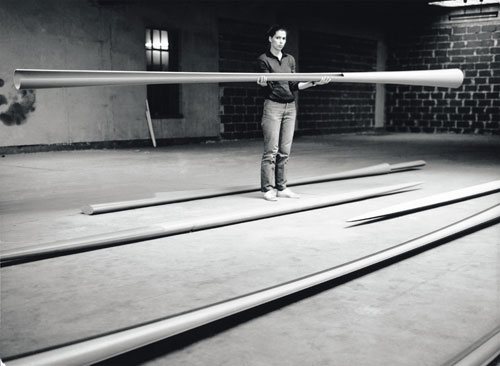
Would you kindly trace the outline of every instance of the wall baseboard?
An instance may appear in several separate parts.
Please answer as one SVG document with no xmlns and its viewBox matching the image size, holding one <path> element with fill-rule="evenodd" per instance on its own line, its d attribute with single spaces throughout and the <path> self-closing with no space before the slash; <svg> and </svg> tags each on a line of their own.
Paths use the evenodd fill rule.
<svg viewBox="0 0 500 366">
<path fill-rule="evenodd" d="M 83 142 L 52 144 L 25 145 L 15 146 L 6 146 L 0 147 L 0 154 L 8 154 L 31 153 L 41 152 L 62 151 L 82 150 L 103 149 L 109 149 L 144 148 L 154 148 L 150 139 L 141 139 L 137 140 L 128 140 L 106 141 Z M 189 144 L 194 143 L 201 143 L 209 141 L 220 141 L 220 136 L 213 136 L 211 137 L 193 137 L 165 139 L 157 139 L 156 142 L 158 147 L 173 145 Z"/>
</svg>

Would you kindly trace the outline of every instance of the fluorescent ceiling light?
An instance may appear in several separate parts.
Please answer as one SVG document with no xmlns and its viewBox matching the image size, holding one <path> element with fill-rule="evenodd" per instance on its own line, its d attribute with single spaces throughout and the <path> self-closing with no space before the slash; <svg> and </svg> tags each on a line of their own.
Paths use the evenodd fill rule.
<svg viewBox="0 0 500 366">
<path fill-rule="evenodd" d="M 444 0 L 442 1 L 437 1 L 429 2 L 429 5 L 433 5 L 447 7 L 463 7 L 468 6 L 489 5 L 494 4 L 496 5 L 500 5 L 500 0 Z"/>
</svg>

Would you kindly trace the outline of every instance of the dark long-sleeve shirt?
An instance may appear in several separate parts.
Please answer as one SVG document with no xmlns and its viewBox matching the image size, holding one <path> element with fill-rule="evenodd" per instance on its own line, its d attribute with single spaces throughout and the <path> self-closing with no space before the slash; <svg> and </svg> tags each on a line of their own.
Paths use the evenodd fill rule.
<svg viewBox="0 0 500 366">
<path fill-rule="evenodd" d="M 259 56 L 258 61 L 259 71 L 266 73 L 296 73 L 296 65 L 294 57 L 289 54 L 283 53 L 281 61 L 268 50 L 267 52 Z M 268 81 L 266 89 L 266 98 L 279 103 L 289 103 L 295 100 L 294 92 L 298 90 L 298 82 L 284 81 Z"/>
</svg>

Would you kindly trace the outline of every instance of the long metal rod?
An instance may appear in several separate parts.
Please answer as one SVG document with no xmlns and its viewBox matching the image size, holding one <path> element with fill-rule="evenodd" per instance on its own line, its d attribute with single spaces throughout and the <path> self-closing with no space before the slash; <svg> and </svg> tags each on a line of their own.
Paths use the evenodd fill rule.
<svg viewBox="0 0 500 366">
<path fill-rule="evenodd" d="M 376 267 L 395 259 L 400 259 L 404 256 L 429 247 L 433 245 L 441 244 L 459 235 L 463 235 L 498 222 L 500 218 L 500 205 L 496 205 L 477 214 L 417 238 L 347 263 L 275 286 L 200 308 L 157 320 L 150 323 L 119 331 L 103 336 L 23 357 L 8 360 L 8 366 L 14 366 L 35 365 L 39 366 L 50 365 L 90 365 L 187 331 L 244 311 L 345 276 L 351 274 L 355 274 L 367 269 Z"/>
<path fill-rule="evenodd" d="M 93 70 L 55 70 L 33 69 L 16 69 L 14 75 L 14 84 L 17 89 L 28 89 L 74 87 L 96 86 L 169 84 L 243 82 L 256 82 L 259 76 L 266 76 L 269 81 L 318 81 L 324 76 L 331 76 L 331 82 L 395 84 L 456 88 L 462 85 L 464 77 L 463 72 L 459 69 L 403 71 L 357 72 L 340 73 L 336 72 L 314 73 L 239 73 L 217 72 L 165 72 L 143 71 L 115 71 Z"/>
<path fill-rule="evenodd" d="M 82 213 L 89 215 L 106 213 L 118 211 L 165 204 L 181 202 L 199 199 L 257 191 L 261 187 L 254 185 L 217 188 L 189 191 L 181 191 L 157 194 L 157 197 L 143 199 L 105 203 L 84 205 L 81 209 Z M 416 169 L 425 165 L 425 161 L 420 160 L 392 165 L 386 163 L 358 169 L 326 175 L 299 179 L 290 181 L 287 186 L 293 186 L 331 181 L 376 175 L 387 174 L 395 172 L 400 172 L 404 170 Z"/>
<path fill-rule="evenodd" d="M 452 359 L 441 366 L 488 366 L 500 353 L 500 325 L 494 329 L 469 347 L 464 350 Z"/>
<path fill-rule="evenodd" d="M 407 202 L 371 212 L 348 219 L 347 222 L 363 221 L 393 216 L 446 204 L 457 202 L 489 194 L 500 191 L 500 180 L 498 180 L 482 184 L 473 186 L 439 194 L 408 202 Z"/>
<path fill-rule="evenodd" d="M 266 205 L 257 209 L 245 211 L 239 211 L 221 215 L 213 215 L 193 220 L 161 224 L 78 238 L 65 240 L 19 248 L 4 252 L 0 257 L 0 266 L 16 264 L 28 261 L 33 261 L 55 256 L 68 255 L 79 251 L 90 250 L 141 241 L 213 228 L 266 218 L 325 207 L 389 194 L 398 193 L 419 188 L 421 181 L 375 188 L 348 193 L 309 199 L 302 199 L 290 206 L 272 205 Z"/>
<path fill-rule="evenodd" d="M 155 147 L 157 146 L 155 136 L 154 129 L 152 123 L 149 106 L 148 100 L 146 99 L 145 103 L 146 107 L 146 111 L 145 112 L 151 139 L 152 141 L 153 147 Z"/>
</svg>

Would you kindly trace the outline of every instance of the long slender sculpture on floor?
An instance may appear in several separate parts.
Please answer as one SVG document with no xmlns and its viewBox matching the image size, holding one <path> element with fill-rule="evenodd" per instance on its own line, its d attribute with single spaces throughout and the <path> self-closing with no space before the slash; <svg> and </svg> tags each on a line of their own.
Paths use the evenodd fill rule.
<svg viewBox="0 0 500 366">
<path fill-rule="evenodd" d="M 106 213 L 158 205 L 182 202 L 199 199 L 251 192 L 259 190 L 261 187 L 254 185 L 215 188 L 189 191 L 183 191 L 160 193 L 155 197 L 135 200 L 86 205 L 81 208 L 82 213 L 89 215 Z M 425 165 L 425 161 L 419 160 L 410 162 L 395 164 L 390 165 L 386 163 L 358 169 L 326 175 L 299 179 L 290 181 L 287 186 L 292 186 L 317 183 L 345 179 L 386 174 L 408 170 L 416 169 Z"/>
<path fill-rule="evenodd" d="M 500 180 L 490 182 L 465 188 L 426 197 L 408 202 L 403 203 L 354 217 L 345 221 L 349 222 L 374 220 L 396 216 L 442 205 L 454 203 L 500 191 Z"/>
<path fill-rule="evenodd" d="M 499 363 L 492 363 L 500 354 L 500 324 L 497 327 L 461 352 L 453 358 L 440 366 L 485 366 Z"/>
<path fill-rule="evenodd" d="M 160 319 L 147 324 L 129 328 L 91 339 L 82 341 L 23 357 L 5 360 L 8 366 L 14 366 L 35 365 L 39 366 L 66 365 L 86 365 L 93 364 L 193 329 L 270 302 L 299 292 L 346 276 L 364 273 L 368 270 L 375 270 L 395 261 L 453 239 L 499 222 L 500 218 L 500 204 L 479 213 L 417 238 L 340 265 L 272 287 L 196 309 Z"/>
<path fill-rule="evenodd" d="M 459 69 L 420 70 L 416 71 L 381 71 L 377 72 L 315 73 L 240 73 L 218 72 L 165 72 L 143 71 L 65 70 L 17 69 L 14 74 L 14 84 L 17 89 L 29 89 L 75 87 L 96 86 L 131 85 L 172 84 L 199 83 L 255 82 L 259 76 L 265 75 L 269 81 L 318 81 L 324 76 L 331 76 L 331 82 L 352 83 L 362 83 L 395 84 L 457 88 L 463 84 L 464 73 Z"/>
<path fill-rule="evenodd" d="M 0 256 L 0 266 L 17 264 L 52 257 L 72 254 L 78 252 L 125 244 L 157 238 L 203 230 L 287 214 L 326 207 L 385 195 L 399 193 L 419 188 L 422 182 L 413 182 L 389 186 L 380 187 L 336 195 L 299 200 L 292 205 L 266 206 L 251 210 L 242 210 L 220 215 L 213 215 L 192 220 L 177 222 L 172 222 L 96 235 L 59 241 L 4 251 Z"/>
</svg>

